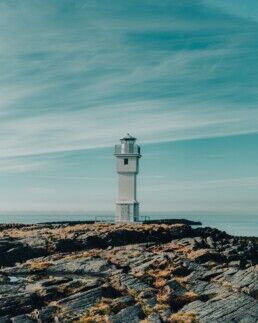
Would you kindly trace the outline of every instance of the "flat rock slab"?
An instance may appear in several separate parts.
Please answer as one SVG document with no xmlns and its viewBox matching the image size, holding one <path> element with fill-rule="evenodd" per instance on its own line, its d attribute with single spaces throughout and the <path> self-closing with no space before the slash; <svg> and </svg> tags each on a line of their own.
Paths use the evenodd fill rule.
<svg viewBox="0 0 258 323">
<path fill-rule="evenodd" d="M 85 292 L 78 293 L 71 296 L 63 299 L 59 301 L 56 305 L 60 309 L 60 313 L 64 313 L 64 316 L 68 315 L 75 316 L 75 317 L 86 312 L 86 310 L 93 306 L 98 300 L 100 300 L 103 295 L 102 287 L 98 287 Z"/>
<path fill-rule="evenodd" d="M 242 293 L 232 294 L 227 297 L 214 299 L 206 302 L 196 301 L 189 304 L 183 307 L 181 311 L 184 312 L 192 311 L 196 313 L 201 323 L 216 323 L 221 322 L 225 323 L 230 322 L 240 322 L 257 323 L 258 313 L 258 304 L 256 300 L 249 296 Z"/>
<path fill-rule="evenodd" d="M 118 314 L 110 316 L 110 323 L 139 323 L 141 319 L 143 319 L 145 316 L 141 307 L 139 304 L 135 304 L 137 305 L 130 306 L 120 311 Z"/>
<path fill-rule="evenodd" d="M 111 267 L 106 260 L 100 259 L 82 259 L 78 258 L 80 259 L 64 259 L 57 262 L 53 265 L 47 268 L 47 273 L 52 274 L 74 274 L 79 275 L 77 274 L 84 275 L 98 275 L 102 276 L 113 268 Z"/>
</svg>

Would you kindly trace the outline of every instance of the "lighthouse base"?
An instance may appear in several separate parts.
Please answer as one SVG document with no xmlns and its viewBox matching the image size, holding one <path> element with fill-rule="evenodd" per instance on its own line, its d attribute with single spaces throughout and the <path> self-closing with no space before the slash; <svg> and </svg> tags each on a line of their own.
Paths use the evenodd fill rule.
<svg viewBox="0 0 258 323">
<path fill-rule="evenodd" d="M 126 201 L 118 201 L 120 202 L 116 202 L 116 209 L 115 222 L 121 223 L 132 222 L 137 222 L 139 219 L 139 203 L 135 201 L 130 202 Z"/>
</svg>

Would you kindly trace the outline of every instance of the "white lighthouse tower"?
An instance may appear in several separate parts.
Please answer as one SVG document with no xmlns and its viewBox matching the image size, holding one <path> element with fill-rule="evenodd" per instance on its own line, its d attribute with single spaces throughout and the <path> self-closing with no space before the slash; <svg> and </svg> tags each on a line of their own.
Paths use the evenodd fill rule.
<svg viewBox="0 0 258 323">
<path fill-rule="evenodd" d="M 115 146 L 115 154 L 117 162 L 117 171 L 119 178 L 119 185 L 118 200 L 116 203 L 116 222 L 131 222 L 139 220 L 139 203 L 136 197 L 136 175 L 138 174 L 139 166 L 139 159 L 141 156 L 140 151 L 140 147 L 135 144 L 136 139 L 129 134 L 128 133 L 125 137 L 120 139 L 121 144 Z"/>
</svg>

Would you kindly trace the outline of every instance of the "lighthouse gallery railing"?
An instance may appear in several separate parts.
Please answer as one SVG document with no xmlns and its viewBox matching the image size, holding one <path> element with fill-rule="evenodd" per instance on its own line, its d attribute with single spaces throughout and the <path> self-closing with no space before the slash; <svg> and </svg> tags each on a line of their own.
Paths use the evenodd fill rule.
<svg viewBox="0 0 258 323">
<path fill-rule="evenodd" d="M 140 147 L 137 145 L 125 145 L 127 146 L 119 145 L 115 145 L 114 152 L 116 154 L 140 154 Z"/>
</svg>

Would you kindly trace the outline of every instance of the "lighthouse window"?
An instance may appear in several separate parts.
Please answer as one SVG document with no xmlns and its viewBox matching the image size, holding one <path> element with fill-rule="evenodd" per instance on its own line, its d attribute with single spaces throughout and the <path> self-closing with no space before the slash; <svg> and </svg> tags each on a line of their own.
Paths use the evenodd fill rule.
<svg viewBox="0 0 258 323">
<path fill-rule="evenodd" d="M 128 159 L 126 159 L 128 158 L 124 159 L 124 165 L 128 165 Z"/>
</svg>

